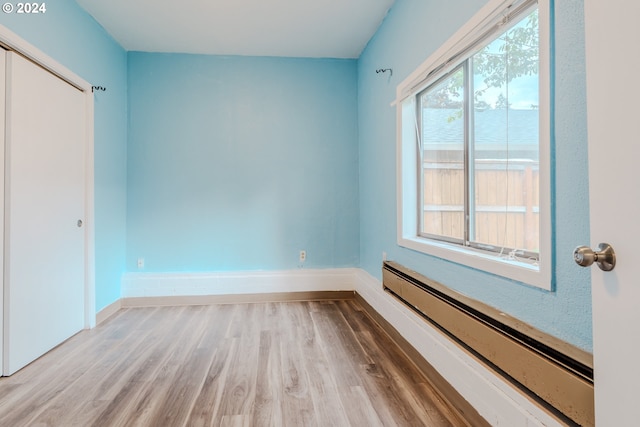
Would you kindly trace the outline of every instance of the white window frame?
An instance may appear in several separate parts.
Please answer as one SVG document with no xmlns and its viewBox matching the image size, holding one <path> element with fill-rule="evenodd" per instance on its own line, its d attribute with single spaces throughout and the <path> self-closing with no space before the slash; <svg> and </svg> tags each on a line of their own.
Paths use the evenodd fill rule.
<svg viewBox="0 0 640 427">
<path fill-rule="evenodd" d="M 551 52 L 550 35 L 550 0 L 538 0 L 539 44 L 540 59 L 539 74 L 539 114 L 540 222 L 540 261 L 535 265 L 515 259 L 501 258 L 490 252 L 418 236 L 419 221 L 418 214 L 418 158 L 415 125 L 416 95 L 434 81 L 430 74 L 440 76 L 457 66 L 461 61 L 450 61 L 456 54 L 465 51 L 489 30 L 504 21 L 505 14 L 527 0 L 490 0 L 484 7 L 398 86 L 395 103 L 397 111 L 397 242 L 400 246 L 543 289 L 552 290 L 551 206 L 550 159 L 551 128 L 550 57 Z"/>
</svg>

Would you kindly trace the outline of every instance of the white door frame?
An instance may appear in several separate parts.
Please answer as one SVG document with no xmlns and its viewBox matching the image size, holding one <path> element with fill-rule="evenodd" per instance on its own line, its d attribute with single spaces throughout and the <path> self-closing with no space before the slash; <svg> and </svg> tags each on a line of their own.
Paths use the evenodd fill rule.
<svg viewBox="0 0 640 427">
<path fill-rule="evenodd" d="M 4 341 L 5 337 L 4 322 L 5 311 L 4 306 L 5 301 L 3 281 L 4 271 L 4 226 L 5 222 L 4 209 L 0 207 L 0 302 L 0 374 L 4 373 L 3 369 L 4 365 Z M 0 51 L 0 101 L 0 119 L 0 135 L 1 141 L 5 141 L 6 129 L 5 130 L 6 123 L 5 116 L 6 110 L 6 77 L 6 62 L 7 52 L 3 47 Z M 4 198 L 5 176 L 4 172 L 5 156 L 5 150 L 0 148 L 0 201 L 3 203 L 0 206 L 4 207 Z M 1 143 L 0 147 L 4 147 Z"/>
<path fill-rule="evenodd" d="M 95 236 L 94 183 L 94 97 L 92 91 L 92 85 L 70 70 L 37 48 L 21 38 L 3 25 L 0 25 L 0 43 L 7 48 L 20 54 L 71 84 L 83 92 L 85 99 L 86 156 L 85 161 L 85 248 L 84 260 L 85 264 L 84 293 L 84 329 L 94 328 L 96 323 L 95 300 Z M 0 189 L 0 200 L 4 200 L 4 184 Z M 0 166 L 0 173 L 4 177 L 4 161 Z M 4 241 L 4 235 L 0 226 L 0 238 Z"/>
</svg>

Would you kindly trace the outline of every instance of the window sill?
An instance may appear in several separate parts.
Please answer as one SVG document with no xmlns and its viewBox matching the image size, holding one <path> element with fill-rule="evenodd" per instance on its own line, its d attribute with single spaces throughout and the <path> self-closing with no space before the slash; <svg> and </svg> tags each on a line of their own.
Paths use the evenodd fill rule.
<svg viewBox="0 0 640 427">
<path fill-rule="evenodd" d="M 403 236 L 397 241 L 400 246 L 440 258 L 478 270 L 503 277 L 545 290 L 551 291 L 551 282 L 548 270 L 543 264 L 535 265 L 514 259 L 502 258 L 490 253 L 475 249 L 442 242 L 435 241 L 424 238 Z"/>
</svg>

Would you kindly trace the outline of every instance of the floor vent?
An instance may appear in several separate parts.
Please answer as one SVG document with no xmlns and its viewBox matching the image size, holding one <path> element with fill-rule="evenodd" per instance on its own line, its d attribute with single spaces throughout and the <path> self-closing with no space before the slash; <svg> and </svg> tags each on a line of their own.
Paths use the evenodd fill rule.
<svg viewBox="0 0 640 427">
<path fill-rule="evenodd" d="M 570 424 L 589 426 L 595 424 L 594 417 L 593 361 L 591 354 L 536 329 L 487 305 L 458 293 L 394 262 L 384 262 L 383 267 L 383 288 L 393 295 L 464 348 L 470 351 L 498 373 L 504 376 L 520 389 L 551 410 Z"/>
</svg>

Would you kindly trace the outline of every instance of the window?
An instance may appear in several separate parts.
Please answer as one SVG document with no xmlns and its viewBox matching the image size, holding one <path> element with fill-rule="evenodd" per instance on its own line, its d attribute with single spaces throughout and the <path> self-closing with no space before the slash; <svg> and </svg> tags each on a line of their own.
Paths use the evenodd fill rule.
<svg viewBox="0 0 640 427">
<path fill-rule="evenodd" d="M 550 290 L 549 138 L 549 57 L 547 5 L 530 0 L 495 0 L 490 3 L 438 51 L 398 87 L 399 157 L 399 245 L 404 246 Z"/>
</svg>

